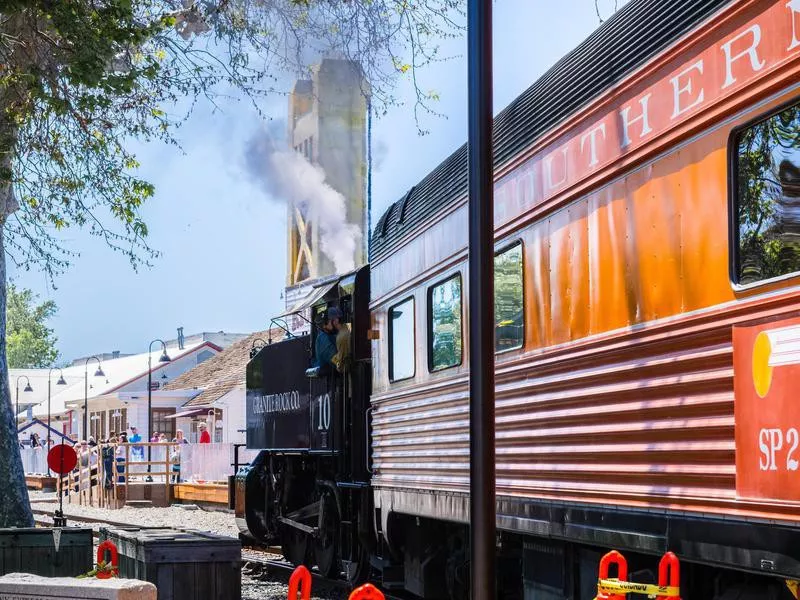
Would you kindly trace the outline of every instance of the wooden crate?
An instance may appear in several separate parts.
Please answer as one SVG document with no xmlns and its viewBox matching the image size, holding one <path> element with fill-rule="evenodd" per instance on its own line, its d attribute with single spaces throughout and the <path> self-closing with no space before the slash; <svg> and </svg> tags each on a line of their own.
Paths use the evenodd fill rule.
<svg viewBox="0 0 800 600">
<path fill-rule="evenodd" d="M 61 529 L 59 545 L 57 550 L 52 528 L 16 528 L 0 529 L 0 575 L 18 572 L 50 577 L 73 577 L 89 572 L 93 566 L 93 537 L 91 528 L 67 528 Z"/>
<path fill-rule="evenodd" d="M 205 600 L 211 598 L 224 598 L 237 599 L 241 597 L 241 545 L 240 540 L 198 531 L 180 529 L 127 527 L 123 528 L 104 528 L 99 531 L 101 540 L 108 539 L 116 544 L 119 554 L 120 577 L 134 578 L 154 583 L 158 590 L 158 600 Z"/>
</svg>

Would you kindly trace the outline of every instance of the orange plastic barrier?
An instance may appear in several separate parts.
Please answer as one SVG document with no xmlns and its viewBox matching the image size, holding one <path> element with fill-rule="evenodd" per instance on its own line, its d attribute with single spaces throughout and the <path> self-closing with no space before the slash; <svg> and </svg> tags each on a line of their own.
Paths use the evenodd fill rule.
<svg viewBox="0 0 800 600">
<path fill-rule="evenodd" d="M 383 593 L 371 584 L 367 583 L 355 589 L 349 597 L 349 600 L 385 600 Z"/>
<path fill-rule="evenodd" d="M 658 571 L 658 581 L 656 585 L 643 583 L 627 582 L 628 571 L 627 562 L 623 555 L 614 550 L 603 556 L 599 565 L 598 594 L 594 600 L 626 600 L 630 594 L 644 595 L 659 600 L 680 600 L 680 567 L 678 558 L 674 553 L 668 552 L 661 558 Z M 617 565 L 618 578 L 609 578 L 609 569 L 611 565 Z"/>
<path fill-rule="evenodd" d="M 290 577 L 289 581 L 288 600 L 298 600 L 298 592 L 299 590 L 301 600 L 310 600 L 311 590 L 311 575 L 308 569 L 304 566 L 300 564 L 294 571 Z"/>
<path fill-rule="evenodd" d="M 679 588 L 680 584 L 680 568 L 677 556 L 671 552 L 667 552 L 662 558 L 659 564 L 658 579 L 658 584 L 660 587 L 667 586 L 674 588 Z M 656 600 L 681 600 L 679 595 L 664 596 L 660 595 Z"/>
<path fill-rule="evenodd" d="M 600 562 L 599 569 L 599 580 L 605 580 L 609 579 L 609 568 L 612 564 L 616 564 L 618 574 L 616 579 L 623 582 L 627 580 L 627 562 L 623 555 L 613 549 L 612 551 L 603 556 Z M 625 595 L 613 593 L 607 593 L 599 589 L 596 600 L 626 600 Z"/>
<path fill-rule="evenodd" d="M 119 572 L 118 565 L 118 550 L 114 543 L 109 540 L 106 540 L 99 544 L 96 557 L 98 566 L 95 575 L 96 579 L 107 579 L 118 576 Z M 110 562 L 110 566 L 105 563 L 105 552 L 108 550 L 111 556 Z"/>
</svg>

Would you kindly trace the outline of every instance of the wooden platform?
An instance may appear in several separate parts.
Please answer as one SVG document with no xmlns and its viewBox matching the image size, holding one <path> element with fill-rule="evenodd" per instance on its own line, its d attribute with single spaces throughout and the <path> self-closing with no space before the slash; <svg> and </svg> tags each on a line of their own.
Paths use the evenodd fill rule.
<svg viewBox="0 0 800 600">
<path fill-rule="evenodd" d="M 27 488 L 32 490 L 55 491 L 57 484 L 57 479 L 54 477 L 50 477 L 42 475 L 26 475 L 25 478 Z"/>
<path fill-rule="evenodd" d="M 172 491 L 173 499 L 177 501 L 184 501 L 203 502 L 226 505 L 228 504 L 228 486 L 223 484 L 203 484 L 181 483 L 172 486 Z"/>
</svg>

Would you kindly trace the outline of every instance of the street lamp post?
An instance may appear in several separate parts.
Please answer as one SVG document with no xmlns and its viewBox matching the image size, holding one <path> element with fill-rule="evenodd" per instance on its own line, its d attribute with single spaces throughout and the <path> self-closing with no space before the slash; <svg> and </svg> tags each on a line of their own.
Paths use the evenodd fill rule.
<svg viewBox="0 0 800 600">
<path fill-rule="evenodd" d="M 47 410 L 47 439 L 46 446 L 48 453 L 50 449 L 51 433 L 51 378 L 52 372 L 56 367 L 49 369 L 48 376 Z M 58 368 L 60 376 L 55 385 L 66 385 L 66 381 L 64 379 L 62 370 Z M 51 474 L 50 469 L 48 464 L 48 478 Z"/>
<path fill-rule="evenodd" d="M 16 401 L 15 424 L 18 418 L 19 412 L 19 382 L 23 377 L 26 381 L 26 385 L 23 391 L 26 392 L 32 392 L 33 390 L 30 384 L 29 378 L 25 375 L 19 375 L 16 380 Z"/>
<path fill-rule="evenodd" d="M 89 434 L 88 402 L 88 365 L 91 360 L 96 360 L 98 364 L 98 368 L 94 374 L 95 377 L 103 377 L 104 375 L 100 359 L 94 355 L 85 360 L 85 388 L 84 411 L 84 418 L 83 439 L 88 440 Z"/>
<path fill-rule="evenodd" d="M 160 339 L 155 339 L 150 342 L 148 350 L 148 406 L 147 429 L 147 442 L 150 442 L 153 434 L 152 427 L 152 345 L 158 341 L 162 347 L 162 353 L 159 359 L 159 363 L 167 363 L 171 360 L 166 351 L 166 345 L 164 341 Z M 148 444 L 148 463 L 151 461 L 151 446 Z M 151 465 L 148 464 L 148 472 L 150 472 Z"/>
</svg>

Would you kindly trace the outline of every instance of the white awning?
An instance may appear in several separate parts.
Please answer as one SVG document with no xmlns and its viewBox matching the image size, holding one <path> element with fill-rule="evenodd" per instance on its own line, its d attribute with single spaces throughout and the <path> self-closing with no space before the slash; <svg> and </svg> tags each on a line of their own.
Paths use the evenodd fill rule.
<svg viewBox="0 0 800 600">
<path fill-rule="evenodd" d="M 282 318 L 299 313 L 308 308 L 314 305 L 338 285 L 339 281 L 337 278 L 337 280 L 313 289 L 308 295 L 279 316 L 275 317 L 277 319 Z"/>
<path fill-rule="evenodd" d="M 175 413 L 170 415 L 164 415 L 165 418 L 178 418 L 194 416 L 200 414 L 207 414 L 211 408 L 199 407 L 201 408 L 197 408 Z"/>
</svg>

